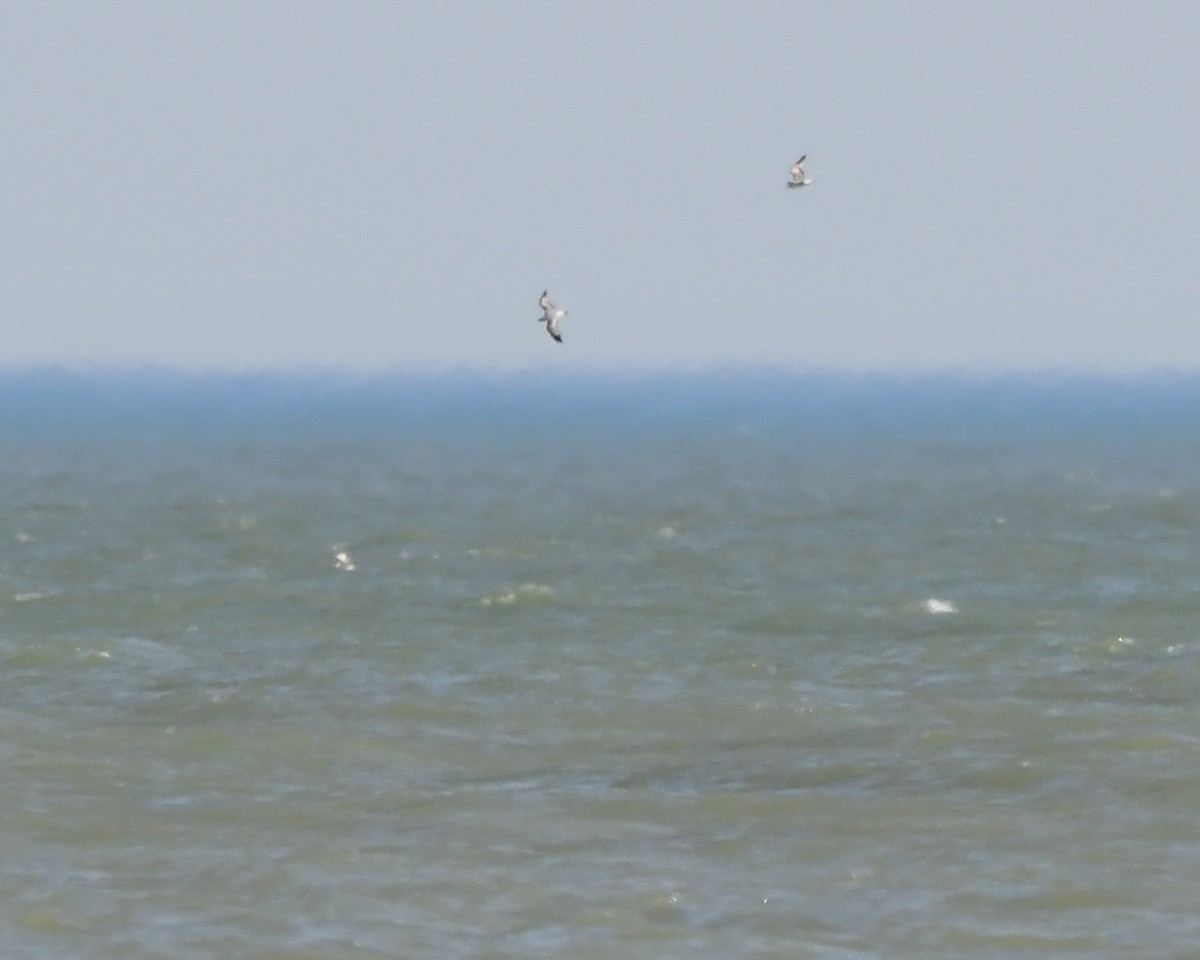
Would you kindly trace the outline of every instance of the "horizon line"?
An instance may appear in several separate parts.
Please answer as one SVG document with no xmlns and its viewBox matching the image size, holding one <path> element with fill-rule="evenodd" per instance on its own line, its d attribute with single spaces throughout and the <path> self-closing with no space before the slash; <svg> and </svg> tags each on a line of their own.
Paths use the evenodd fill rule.
<svg viewBox="0 0 1200 960">
<path fill-rule="evenodd" d="M 469 365 L 376 367 L 370 368 L 333 364 L 313 364 L 282 366 L 190 366 L 145 362 L 59 363 L 0 363 L 0 379 L 53 374 L 84 379 L 107 379 L 115 377 L 177 378 L 181 380 L 301 380 L 324 378 L 342 383 L 442 379 L 511 380 L 542 376 L 559 379 L 644 381 L 658 379 L 703 379 L 717 377 L 759 377 L 793 381 L 818 380 L 915 382 L 952 379 L 981 383 L 998 380 L 1124 382 L 1155 380 L 1200 381 L 1200 370 L 1162 365 L 1123 369 L 1067 366 L 1011 367 L 998 366 L 880 367 L 818 366 L 804 367 L 738 362 L 691 367 L 536 366 L 496 368 Z"/>
</svg>

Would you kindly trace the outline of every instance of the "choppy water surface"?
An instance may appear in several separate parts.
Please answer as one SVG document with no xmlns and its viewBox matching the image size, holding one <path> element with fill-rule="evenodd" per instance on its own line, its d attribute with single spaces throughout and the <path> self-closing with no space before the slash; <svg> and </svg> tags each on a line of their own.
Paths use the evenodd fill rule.
<svg viewBox="0 0 1200 960">
<path fill-rule="evenodd" d="M 1114 401 L 1114 417 L 1086 417 L 1060 397 L 1015 413 L 972 395 L 906 406 L 902 384 L 839 416 L 802 403 L 764 415 L 709 399 L 646 423 L 628 412 L 646 393 L 591 396 L 550 423 L 533 408 L 440 397 L 449 414 L 359 420 L 352 402 L 256 420 L 175 410 L 140 418 L 124 406 L 89 417 L 13 415 L 0 440 L 0 951 L 6 958 L 332 958 L 1195 957 L 1200 869 L 1200 459 L 1191 409 Z"/>
</svg>

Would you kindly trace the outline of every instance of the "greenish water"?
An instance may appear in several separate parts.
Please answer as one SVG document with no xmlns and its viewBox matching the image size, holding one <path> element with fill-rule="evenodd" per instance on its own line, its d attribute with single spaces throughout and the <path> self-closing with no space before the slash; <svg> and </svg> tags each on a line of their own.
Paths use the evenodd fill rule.
<svg viewBox="0 0 1200 960">
<path fill-rule="evenodd" d="M 1107 384 L 777 383 L 590 384 L 573 392 L 440 382 L 434 390 L 373 385 L 139 383 L 127 390 L 70 380 L 0 383 L 0 954 L 7 958 L 805 958 L 1191 957 L 1200 938 L 1195 882 L 1200 875 L 1200 454 L 1195 384 Z"/>
</svg>

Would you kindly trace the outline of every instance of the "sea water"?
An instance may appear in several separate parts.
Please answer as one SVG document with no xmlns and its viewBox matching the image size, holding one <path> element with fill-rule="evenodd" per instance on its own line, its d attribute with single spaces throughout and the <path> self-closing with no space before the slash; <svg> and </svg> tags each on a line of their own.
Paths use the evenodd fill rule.
<svg viewBox="0 0 1200 960">
<path fill-rule="evenodd" d="M 25 374 L 0 381 L 0 955 L 11 960 L 63 958 L 829 958 L 1200 957 L 1200 389 L 1196 382 L 728 377 L 367 380 Z"/>
</svg>

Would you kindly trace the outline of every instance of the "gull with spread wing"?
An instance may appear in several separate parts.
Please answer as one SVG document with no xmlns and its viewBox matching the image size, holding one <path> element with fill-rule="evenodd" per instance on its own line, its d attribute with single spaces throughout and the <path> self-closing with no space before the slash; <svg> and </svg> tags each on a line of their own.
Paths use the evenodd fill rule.
<svg viewBox="0 0 1200 960">
<path fill-rule="evenodd" d="M 567 311 L 556 308 L 548 297 L 548 291 L 544 290 L 538 302 L 543 312 L 543 316 L 537 321 L 545 323 L 548 334 L 558 343 L 563 343 L 562 338 L 559 332 L 559 321 L 567 315 Z"/>
<path fill-rule="evenodd" d="M 790 169 L 791 178 L 786 184 L 788 188 L 800 188 L 810 184 L 814 181 L 807 177 L 803 169 L 807 154 L 800 157 Z"/>
</svg>

